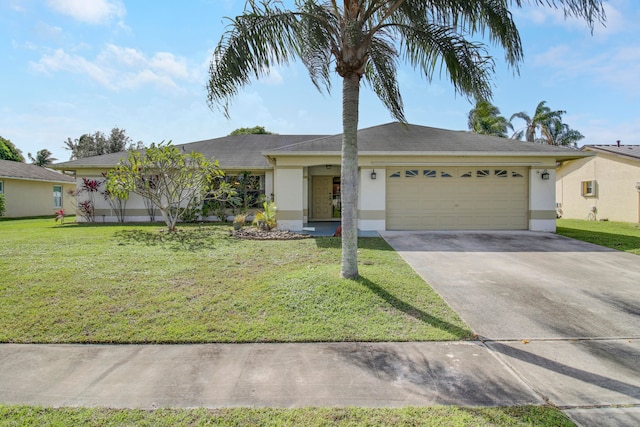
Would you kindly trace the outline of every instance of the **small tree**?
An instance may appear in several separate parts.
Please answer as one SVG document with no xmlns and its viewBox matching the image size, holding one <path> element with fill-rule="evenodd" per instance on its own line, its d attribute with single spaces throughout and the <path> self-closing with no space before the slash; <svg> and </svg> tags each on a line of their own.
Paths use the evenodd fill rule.
<svg viewBox="0 0 640 427">
<path fill-rule="evenodd" d="M 24 157 L 21 152 L 11 141 L 0 136 L 0 159 L 5 160 L 20 162 L 24 162 L 25 161 Z"/>
<path fill-rule="evenodd" d="M 219 169 L 218 162 L 209 160 L 200 153 L 183 153 L 170 142 L 166 144 L 152 145 L 143 152 L 135 151 L 130 151 L 126 160 L 121 160 L 118 165 L 107 174 L 108 181 L 107 188 L 115 188 L 119 191 L 131 191 L 151 201 L 161 213 L 169 231 L 175 231 L 177 221 L 187 209 L 204 196 L 213 197 L 220 197 L 224 192 L 224 187 L 211 194 L 211 185 L 215 177 L 222 176 L 224 172 Z"/>
<path fill-rule="evenodd" d="M 64 143 L 66 149 L 71 151 L 71 160 L 124 151 L 127 147 L 139 149 L 144 146 L 140 140 L 135 147 L 131 142 L 131 138 L 127 136 L 125 130 L 114 127 L 111 131 L 108 137 L 103 133 L 98 131 L 93 134 L 84 134 L 73 141 L 70 137 Z"/>
<path fill-rule="evenodd" d="M 229 134 L 231 136 L 235 135 L 248 134 L 266 134 L 270 135 L 274 133 L 271 132 L 266 130 L 265 127 L 261 126 L 255 126 L 251 128 L 245 127 L 244 127 L 236 129 Z"/>
</svg>

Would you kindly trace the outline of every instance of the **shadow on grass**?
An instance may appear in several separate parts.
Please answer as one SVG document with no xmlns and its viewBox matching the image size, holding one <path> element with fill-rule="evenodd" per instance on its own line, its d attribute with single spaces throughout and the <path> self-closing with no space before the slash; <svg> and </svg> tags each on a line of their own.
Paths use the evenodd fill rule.
<svg viewBox="0 0 640 427">
<path fill-rule="evenodd" d="M 640 236 L 635 236 L 580 229 L 562 226 L 558 226 L 556 232 L 558 234 L 567 237 L 610 248 L 633 253 L 640 254 Z"/>
<path fill-rule="evenodd" d="M 465 329 L 433 316 L 430 314 L 417 308 L 393 295 L 375 283 L 361 276 L 357 281 L 371 290 L 371 291 L 396 309 L 414 318 L 431 326 L 450 333 L 461 339 L 471 339 L 474 333 L 469 329 Z"/>
<path fill-rule="evenodd" d="M 122 230 L 114 232 L 114 237 L 118 239 L 124 244 L 143 244 L 149 246 L 157 246 L 176 251 L 189 251 L 193 252 L 205 249 L 212 250 L 216 248 L 220 238 L 224 238 L 224 231 L 219 227 L 187 227 L 180 228 L 175 232 L 169 232 L 165 229 L 155 230 L 142 229 Z"/>
<path fill-rule="evenodd" d="M 358 249 L 369 249 L 376 250 L 395 251 L 382 237 L 358 237 Z M 337 237 L 315 237 L 314 239 L 317 247 L 328 249 L 341 249 L 341 238 Z"/>
</svg>

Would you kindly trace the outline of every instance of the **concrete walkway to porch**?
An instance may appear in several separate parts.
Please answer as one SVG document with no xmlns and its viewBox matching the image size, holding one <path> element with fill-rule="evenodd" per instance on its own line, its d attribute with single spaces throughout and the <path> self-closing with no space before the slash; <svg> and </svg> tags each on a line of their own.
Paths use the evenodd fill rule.
<svg viewBox="0 0 640 427">
<path fill-rule="evenodd" d="M 314 221 L 303 224 L 303 230 L 301 233 L 310 235 L 316 237 L 324 237 L 333 236 L 336 230 L 340 225 L 340 220 L 336 221 Z M 358 230 L 358 237 L 379 237 L 379 233 L 376 231 L 370 231 Z"/>
</svg>

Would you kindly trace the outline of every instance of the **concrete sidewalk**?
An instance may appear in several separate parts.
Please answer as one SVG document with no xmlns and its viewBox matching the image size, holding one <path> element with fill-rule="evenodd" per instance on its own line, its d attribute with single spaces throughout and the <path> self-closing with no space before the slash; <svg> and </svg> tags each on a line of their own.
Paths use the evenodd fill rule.
<svg viewBox="0 0 640 427">
<path fill-rule="evenodd" d="M 0 345 L 0 403 L 54 406 L 96 406 L 118 408 L 270 406 L 275 407 L 337 406 L 389 407 L 437 405 L 504 406 L 545 403 L 540 397 L 481 342 L 436 342 L 432 343 L 343 343 L 156 345 Z"/>
</svg>

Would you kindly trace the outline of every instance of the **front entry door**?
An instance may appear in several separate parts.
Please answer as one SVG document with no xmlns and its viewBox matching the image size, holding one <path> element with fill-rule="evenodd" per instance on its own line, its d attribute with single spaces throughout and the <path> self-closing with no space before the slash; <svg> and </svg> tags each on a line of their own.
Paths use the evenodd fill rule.
<svg viewBox="0 0 640 427">
<path fill-rule="evenodd" d="M 333 176 L 312 176 L 312 190 L 313 198 L 312 215 L 313 219 L 331 219 L 333 216 Z"/>
</svg>

